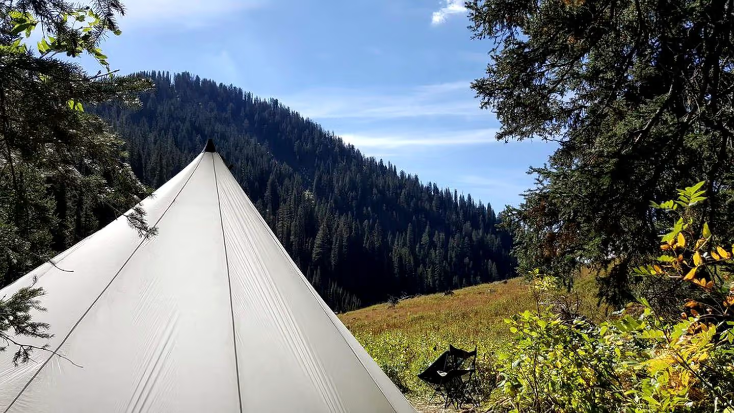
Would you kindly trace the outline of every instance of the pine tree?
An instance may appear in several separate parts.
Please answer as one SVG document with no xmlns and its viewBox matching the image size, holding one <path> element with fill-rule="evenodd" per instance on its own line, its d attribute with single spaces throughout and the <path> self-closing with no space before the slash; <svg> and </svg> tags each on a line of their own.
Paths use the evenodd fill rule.
<svg viewBox="0 0 734 413">
<path fill-rule="evenodd" d="M 545 166 L 531 169 L 538 182 L 519 208 L 509 210 L 502 219 L 515 230 L 516 252 L 522 271 L 539 268 L 568 282 L 584 266 L 604 272 L 602 294 L 613 304 L 624 304 L 631 298 L 630 269 L 640 265 L 658 248 L 659 218 L 649 202 L 664 200 L 679 187 L 706 180 L 708 223 L 727 240 L 733 236 L 734 205 L 730 188 L 734 185 L 734 48 L 730 47 L 734 29 L 734 2 L 694 0 L 640 1 L 595 0 L 575 1 L 538 0 L 534 1 L 474 0 L 468 3 L 475 37 L 488 39 L 493 43 L 486 75 L 471 84 L 481 99 L 481 107 L 493 110 L 502 124 L 497 140 L 541 139 L 558 143 L 558 148 Z"/>
<path fill-rule="evenodd" d="M 84 110 L 86 106 L 116 99 L 128 104 L 137 101 L 137 93 L 151 85 L 148 80 L 114 76 L 99 47 L 102 39 L 109 33 L 119 34 L 115 18 L 124 11 L 117 0 L 92 0 L 89 6 L 78 6 L 63 1 L 11 0 L 0 3 L 0 132 L 2 142 L 0 177 L 0 272 L 3 284 L 8 284 L 89 234 L 136 204 L 147 191 L 124 162 L 123 144 L 100 118 Z M 41 310 L 38 299 L 43 292 L 40 288 L 22 288 L 13 296 L 0 298 L 0 341 L 17 348 L 14 362 L 27 362 L 34 347 L 15 342 L 5 333 L 9 328 L 21 335 L 46 338 L 47 325 L 33 320 L 28 312 Z M 155 229 L 147 226 L 142 208 L 137 207 L 125 215 L 129 223 L 143 236 L 154 235 Z M 103 70 L 97 75 L 89 75 L 71 60 L 87 53 L 100 64 Z M 31 34 L 36 27 L 42 35 L 35 52 L 29 45 Z M 62 53 L 71 58 L 62 60 L 55 56 Z"/>
</svg>

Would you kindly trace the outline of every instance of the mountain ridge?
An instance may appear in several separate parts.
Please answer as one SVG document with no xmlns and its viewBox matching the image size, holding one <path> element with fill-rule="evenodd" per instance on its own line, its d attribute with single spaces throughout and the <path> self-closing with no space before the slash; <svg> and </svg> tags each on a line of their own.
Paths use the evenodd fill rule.
<svg viewBox="0 0 734 413">
<path fill-rule="evenodd" d="M 398 170 L 396 166 L 364 155 L 356 148 L 314 122 L 285 106 L 277 99 L 262 99 L 240 89 L 186 73 L 173 74 L 154 71 L 136 74 L 152 79 L 157 88 L 140 96 L 142 108 L 134 110 L 108 104 L 91 109 L 110 122 L 125 141 L 131 166 L 140 180 L 156 188 L 179 170 L 212 139 L 239 182 L 301 270 L 334 309 L 341 311 L 386 300 L 390 296 L 436 292 L 513 276 L 514 263 L 508 254 L 512 244 L 509 235 L 495 227 L 498 218 L 489 204 L 476 203 L 471 196 L 440 188 L 434 183 L 422 184 L 417 176 Z"/>
</svg>

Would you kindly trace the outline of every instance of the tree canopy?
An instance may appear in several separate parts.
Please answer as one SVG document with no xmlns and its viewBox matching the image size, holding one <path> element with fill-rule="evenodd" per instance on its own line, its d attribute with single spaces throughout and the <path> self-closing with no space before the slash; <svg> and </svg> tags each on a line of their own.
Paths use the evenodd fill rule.
<svg viewBox="0 0 734 413">
<path fill-rule="evenodd" d="M 147 191 L 124 161 L 123 144 L 100 118 L 84 110 L 85 106 L 112 100 L 135 103 L 137 93 L 151 84 L 143 79 L 115 76 L 100 48 L 101 41 L 109 33 L 120 34 L 115 18 L 125 11 L 118 0 L 93 0 L 86 6 L 78 6 L 62 0 L 0 0 L 0 185 L 0 283 L 5 286 L 82 239 L 135 205 Z M 18 346 L 17 361 L 26 361 L 32 348 L 12 341 L 4 332 L 12 328 L 16 334 L 44 337 L 46 325 L 31 319 L 29 311 L 41 309 L 37 297 L 44 293 L 36 287 L 22 290 L 12 297 L 0 297 L 0 340 Z M 135 208 L 126 214 L 131 226 L 147 237 L 156 231 L 146 223 L 143 209 Z M 73 59 L 87 53 L 99 62 L 101 69 L 97 74 L 87 74 Z M 29 39 L 34 30 L 42 39 L 33 45 Z"/>
<path fill-rule="evenodd" d="M 526 193 L 521 207 L 508 211 L 508 219 L 515 232 L 515 251 L 522 270 L 538 268 L 568 280 L 582 265 L 604 270 L 601 294 L 612 303 L 623 303 L 630 297 L 630 271 L 658 246 L 662 211 L 651 208 L 650 199 L 659 202 L 678 187 L 704 180 L 710 202 L 707 206 L 707 220 L 715 231 L 730 239 L 732 227 L 724 225 L 734 217 L 732 198 L 732 153 L 734 69 L 734 2 L 682 0 L 474 0 L 468 3 L 474 36 L 492 42 L 486 75 L 471 84 L 481 99 L 481 107 L 494 110 L 502 124 L 498 140 L 540 139 L 558 142 L 560 146 L 544 166 L 531 169 L 537 178 L 537 186 Z"/>
</svg>

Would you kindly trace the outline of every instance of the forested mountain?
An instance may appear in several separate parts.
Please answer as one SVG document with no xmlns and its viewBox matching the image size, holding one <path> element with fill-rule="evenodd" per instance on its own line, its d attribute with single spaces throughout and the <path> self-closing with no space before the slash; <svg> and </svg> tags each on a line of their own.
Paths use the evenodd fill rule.
<svg viewBox="0 0 734 413">
<path fill-rule="evenodd" d="M 155 90 L 141 94 L 142 109 L 132 110 L 113 105 L 97 106 L 94 111 L 109 120 L 126 142 L 132 169 L 145 184 L 158 187 L 191 161 L 202 149 L 207 139 L 211 138 L 238 180 L 296 263 L 329 304 L 337 311 L 385 300 L 390 296 L 441 291 L 508 277 L 513 273 L 510 236 L 496 229 L 497 216 L 490 206 L 430 183 L 422 184 L 417 176 L 398 171 L 394 165 L 363 156 L 357 149 L 281 104 L 277 99 L 262 99 L 233 86 L 227 86 L 186 73 L 172 75 L 153 71 L 139 74 L 154 80 Z"/>
</svg>

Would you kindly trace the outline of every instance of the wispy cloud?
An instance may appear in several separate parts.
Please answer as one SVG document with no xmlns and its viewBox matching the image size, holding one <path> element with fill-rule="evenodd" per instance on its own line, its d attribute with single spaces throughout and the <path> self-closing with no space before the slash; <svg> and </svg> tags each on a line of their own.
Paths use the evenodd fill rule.
<svg viewBox="0 0 734 413">
<path fill-rule="evenodd" d="M 495 207 L 507 205 L 518 205 L 522 200 L 521 194 L 532 186 L 532 179 L 526 173 L 519 171 L 511 171 L 504 170 L 500 171 L 490 171 L 486 176 L 470 175 L 460 176 L 457 180 L 457 184 L 471 193 L 480 196 L 485 200 L 492 199 L 492 203 Z"/>
<path fill-rule="evenodd" d="M 518 178 L 522 180 L 527 180 L 527 174 L 523 172 L 523 173 L 500 171 L 492 171 L 492 177 L 472 175 L 466 175 L 459 178 L 459 181 L 464 184 L 477 188 L 496 190 L 504 190 L 516 193 L 524 192 L 528 185 L 517 183 Z"/>
<path fill-rule="evenodd" d="M 126 11 L 125 16 L 119 20 L 124 29 L 128 27 L 147 26 L 159 27 L 163 25 L 169 26 L 173 24 L 179 27 L 188 28 L 210 26 L 235 13 L 258 8 L 264 5 L 266 0 L 126 0 L 124 3 Z"/>
<path fill-rule="evenodd" d="M 463 117 L 487 116 L 487 112 L 479 110 L 479 104 L 474 98 L 474 94 L 469 87 L 470 80 L 426 85 L 415 87 L 377 90 L 370 88 L 322 88 L 306 90 L 294 95 L 284 97 L 282 101 L 305 116 L 315 119 L 356 119 L 385 120 L 405 118 L 450 116 Z"/>
<path fill-rule="evenodd" d="M 457 14 L 465 14 L 467 11 L 467 9 L 464 5 L 464 0 L 442 0 L 443 7 L 442 7 L 437 11 L 433 12 L 431 24 L 435 26 L 444 23 L 449 16 Z"/>
<path fill-rule="evenodd" d="M 236 83 L 238 79 L 238 75 L 237 64 L 227 50 L 221 50 L 220 52 L 210 57 L 209 61 L 214 69 L 220 74 L 219 81 L 227 83 Z"/>
<path fill-rule="evenodd" d="M 421 134 L 382 133 L 352 134 L 344 134 L 340 135 L 345 142 L 352 144 L 359 148 L 372 149 L 376 148 L 385 149 L 390 149 L 410 147 L 430 147 L 454 145 L 466 145 L 487 144 L 495 142 L 496 129 L 478 129 L 480 130 L 456 131 L 448 131 L 439 133 Z"/>
</svg>

